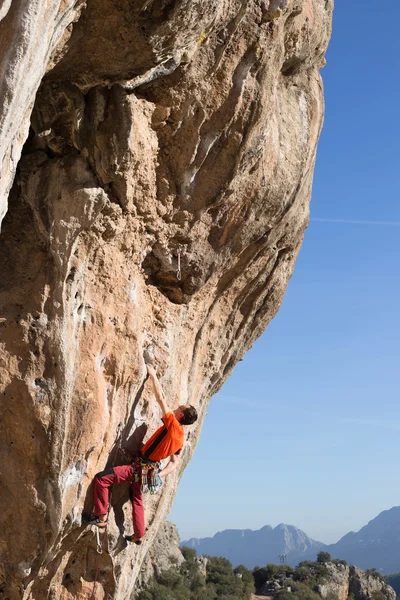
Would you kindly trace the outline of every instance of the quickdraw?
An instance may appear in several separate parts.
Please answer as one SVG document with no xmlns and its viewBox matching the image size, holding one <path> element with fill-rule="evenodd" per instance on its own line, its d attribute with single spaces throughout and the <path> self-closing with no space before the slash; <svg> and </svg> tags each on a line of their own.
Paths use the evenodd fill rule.
<svg viewBox="0 0 400 600">
<path fill-rule="evenodd" d="M 16 172 L 17 167 L 16 164 L 17 162 L 15 158 L 15 152 L 14 140 L 11 145 L 10 155 L 9 162 L 9 169 L 12 174 L 15 174 Z"/>
<path fill-rule="evenodd" d="M 261 182 L 262 187 L 264 187 L 266 186 L 266 182 L 265 165 L 265 153 L 264 146 L 263 144 L 262 151 L 262 184 Z"/>
<path fill-rule="evenodd" d="M 177 262 L 178 264 L 176 276 L 177 276 L 177 280 L 180 281 L 181 279 L 181 248 L 179 247 L 177 251 Z"/>
<path fill-rule="evenodd" d="M 100 539 L 100 530 L 96 526 L 96 543 L 97 545 L 96 550 L 98 555 L 97 559 L 96 568 L 90 600 L 94 600 L 95 596 L 96 587 L 97 587 L 99 571 L 100 561 L 101 556 L 103 553 L 103 548 L 106 536 L 106 532 L 104 532 L 102 542 Z"/>
<path fill-rule="evenodd" d="M 310 24 L 309 17 L 306 17 L 306 30 L 308 46 L 308 51 L 309 55 L 311 54 L 311 50 L 310 33 Z"/>
<path fill-rule="evenodd" d="M 154 494 L 158 492 L 162 484 L 162 480 L 159 475 L 160 463 L 151 461 L 140 455 L 134 457 L 133 463 L 134 471 L 134 483 L 141 481 L 141 489 L 142 493 L 150 492 L 150 494 Z"/>
<path fill-rule="evenodd" d="M 100 536 L 100 530 L 97 526 L 96 528 L 96 537 L 97 547 L 96 549 L 98 554 L 102 554 L 103 552 L 102 543 L 101 545 Z"/>
</svg>

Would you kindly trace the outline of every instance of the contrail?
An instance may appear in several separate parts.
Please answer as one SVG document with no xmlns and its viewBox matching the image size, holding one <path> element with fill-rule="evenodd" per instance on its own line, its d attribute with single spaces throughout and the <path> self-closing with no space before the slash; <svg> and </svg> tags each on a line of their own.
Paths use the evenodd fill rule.
<svg viewBox="0 0 400 600">
<path fill-rule="evenodd" d="M 310 221 L 313 222 L 339 223 L 348 224 L 366 225 L 385 226 L 389 226 L 400 227 L 400 221 L 379 221 L 359 220 L 343 219 L 321 218 L 311 218 Z"/>
</svg>

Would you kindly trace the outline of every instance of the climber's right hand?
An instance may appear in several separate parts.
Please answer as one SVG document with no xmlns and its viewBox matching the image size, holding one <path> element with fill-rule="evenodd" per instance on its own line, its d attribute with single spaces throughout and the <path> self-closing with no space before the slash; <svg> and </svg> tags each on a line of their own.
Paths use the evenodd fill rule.
<svg viewBox="0 0 400 600">
<path fill-rule="evenodd" d="M 157 377 L 156 372 L 153 366 L 149 364 L 146 364 L 148 375 L 153 378 L 155 378 Z"/>
</svg>

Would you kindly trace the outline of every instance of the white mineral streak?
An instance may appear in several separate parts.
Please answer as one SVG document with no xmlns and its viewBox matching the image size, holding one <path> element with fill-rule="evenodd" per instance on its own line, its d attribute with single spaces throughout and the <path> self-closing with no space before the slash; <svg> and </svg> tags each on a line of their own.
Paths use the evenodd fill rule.
<svg viewBox="0 0 400 600">
<path fill-rule="evenodd" d="M 15 170 L 21 154 L 22 147 L 28 135 L 31 113 L 37 90 L 46 71 L 53 51 L 72 22 L 78 16 L 82 2 L 78 0 L 24 0 L 18 1 L 5 0 L 0 8 L 0 186 L 0 226 L 7 209 L 8 194 L 14 179 Z"/>
</svg>

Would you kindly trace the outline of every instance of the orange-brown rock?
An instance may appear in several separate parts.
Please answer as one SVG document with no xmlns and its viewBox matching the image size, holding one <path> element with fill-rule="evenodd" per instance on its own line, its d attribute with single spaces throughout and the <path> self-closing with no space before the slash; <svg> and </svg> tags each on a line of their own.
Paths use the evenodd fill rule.
<svg viewBox="0 0 400 600">
<path fill-rule="evenodd" d="M 171 474 L 159 496 L 145 498 L 148 532 L 143 546 L 127 546 L 122 534 L 131 532 L 129 500 L 126 489 L 114 489 L 110 524 L 102 555 L 97 554 L 93 530 L 81 526 L 81 510 L 91 508 L 93 474 L 116 462 L 119 442 L 135 447 L 159 425 L 159 412 L 146 379 L 143 350 L 156 354 L 159 374 L 171 407 L 190 401 L 199 409 L 200 419 L 187 433 L 182 469 L 195 449 L 207 403 L 278 310 L 307 226 L 315 154 L 323 117 L 323 92 L 319 73 L 330 34 L 332 0 L 141 0 L 137 2 L 101 0 L 47 2 L 4 2 L 0 11 L 0 89 L 3 101 L 0 110 L 0 196 L 5 214 L 0 237 L 0 379 L 2 383 L 0 414 L 1 500 L 0 588 L 4 598 L 25 600 L 90 598 L 98 565 L 94 598 L 128 598 L 142 562 L 171 506 L 180 474 Z"/>
</svg>

